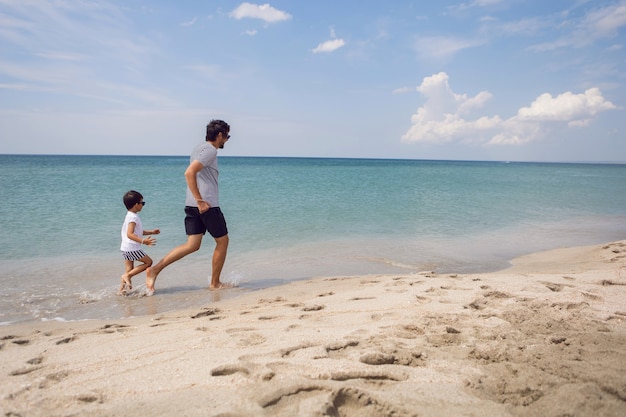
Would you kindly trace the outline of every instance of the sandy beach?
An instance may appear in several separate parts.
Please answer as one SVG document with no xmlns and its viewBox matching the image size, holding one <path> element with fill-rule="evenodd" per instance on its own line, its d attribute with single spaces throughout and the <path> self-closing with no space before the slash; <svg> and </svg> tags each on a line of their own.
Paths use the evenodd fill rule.
<svg viewBox="0 0 626 417">
<path fill-rule="evenodd" d="M 508 270 L 485 274 L 438 274 L 428 271 L 415 274 L 348 277 L 327 277 L 295 282 L 207 304 L 196 309 L 114 321 L 40 322 L 0 327 L 0 411 L 3 416 L 479 416 L 626 416 L 626 240 L 598 246 L 560 249 L 518 258 Z"/>
</svg>

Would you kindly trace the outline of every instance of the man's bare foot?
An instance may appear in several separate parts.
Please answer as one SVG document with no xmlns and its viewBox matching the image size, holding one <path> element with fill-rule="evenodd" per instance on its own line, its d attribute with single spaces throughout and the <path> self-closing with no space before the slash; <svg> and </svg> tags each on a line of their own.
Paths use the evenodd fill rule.
<svg viewBox="0 0 626 417">
<path fill-rule="evenodd" d="M 146 269 L 146 286 L 147 290 L 146 295 L 150 295 L 149 296 L 153 295 L 153 294 L 155 290 L 154 286 L 156 279 L 156 275 L 153 270 L 151 266 Z"/>
<path fill-rule="evenodd" d="M 129 290 L 132 289 L 132 284 L 131 279 L 127 274 L 123 274 L 121 277 L 121 279 L 123 283 Z"/>
<path fill-rule="evenodd" d="M 221 282 L 216 285 L 215 286 L 211 284 L 209 287 L 210 290 L 214 290 L 225 289 L 233 288 L 235 287 L 233 284 L 229 283 L 221 283 Z"/>
</svg>

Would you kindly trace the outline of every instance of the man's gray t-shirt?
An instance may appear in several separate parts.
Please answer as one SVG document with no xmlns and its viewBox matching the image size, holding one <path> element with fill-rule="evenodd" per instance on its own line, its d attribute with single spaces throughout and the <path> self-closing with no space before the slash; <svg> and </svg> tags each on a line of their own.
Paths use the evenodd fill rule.
<svg viewBox="0 0 626 417">
<path fill-rule="evenodd" d="M 195 147 L 192 152 L 190 158 L 190 163 L 196 160 L 200 162 L 204 167 L 197 175 L 197 182 L 199 191 L 203 199 L 212 207 L 219 207 L 218 176 L 219 174 L 217 160 L 217 150 L 212 143 L 207 141 Z M 186 197 L 186 206 L 198 207 L 197 202 L 187 186 Z"/>
</svg>

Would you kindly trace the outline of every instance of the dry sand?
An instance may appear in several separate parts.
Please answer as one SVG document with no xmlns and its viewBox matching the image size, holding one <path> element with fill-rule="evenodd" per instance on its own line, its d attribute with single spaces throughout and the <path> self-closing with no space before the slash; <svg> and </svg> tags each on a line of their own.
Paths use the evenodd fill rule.
<svg viewBox="0 0 626 417">
<path fill-rule="evenodd" d="M 519 258 L 509 270 L 486 274 L 420 274 L 322 278 L 296 282 L 217 302 L 197 309 L 122 320 L 62 323 L 44 322 L 0 327 L 1 416 L 516 416 L 626 416 L 626 240 L 600 246 L 557 250 Z"/>
</svg>

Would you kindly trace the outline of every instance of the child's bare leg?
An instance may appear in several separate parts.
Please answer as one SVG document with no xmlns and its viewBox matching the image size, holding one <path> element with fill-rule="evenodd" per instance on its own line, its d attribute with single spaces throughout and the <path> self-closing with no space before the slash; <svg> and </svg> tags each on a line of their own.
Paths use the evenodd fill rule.
<svg viewBox="0 0 626 417">
<path fill-rule="evenodd" d="M 135 267 L 133 267 L 125 273 L 122 277 L 123 284 L 125 283 L 129 289 L 132 289 L 131 281 L 132 277 L 146 270 L 150 265 L 151 267 L 153 260 L 147 255 L 137 261 L 141 263 Z M 133 262 L 131 262 L 131 266 L 135 266 Z"/>
<path fill-rule="evenodd" d="M 134 262 L 129 260 L 125 260 L 124 262 L 125 266 L 125 272 L 121 277 L 121 285 L 119 291 L 120 294 L 123 294 L 127 286 L 128 290 L 132 289 L 132 283 L 131 281 L 132 275 L 129 275 L 132 271 L 134 267 Z"/>
<path fill-rule="evenodd" d="M 129 276 L 132 277 L 141 273 L 146 270 L 146 269 L 152 265 L 153 261 L 150 257 L 146 255 L 146 256 L 137 261 L 142 263 L 135 267 L 129 272 Z"/>
</svg>

